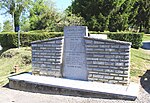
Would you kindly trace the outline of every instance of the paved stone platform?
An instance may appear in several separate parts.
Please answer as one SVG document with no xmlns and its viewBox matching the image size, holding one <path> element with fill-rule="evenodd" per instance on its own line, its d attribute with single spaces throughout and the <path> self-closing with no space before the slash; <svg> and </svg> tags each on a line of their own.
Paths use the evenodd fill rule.
<svg viewBox="0 0 150 103">
<path fill-rule="evenodd" d="M 105 98 L 114 99 L 120 99 L 135 100 L 137 97 L 139 89 L 139 85 L 135 83 L 131 83 L 127 86 L 125 86 L 113 84 L 102 83 L 85 81 L 73 80 L 62 78 L 57 78 L 42 76 L 36 76 L 32 75 L 29 73 L 23 73 L 25 74 L 20 74 L 15 76 L 9 77 L 9 87 L 15 89 L 27 91 L 34 92 L 47 93 L 58 94 L 67 95 L 71 95 L 87 97 Z"/>
</svg>

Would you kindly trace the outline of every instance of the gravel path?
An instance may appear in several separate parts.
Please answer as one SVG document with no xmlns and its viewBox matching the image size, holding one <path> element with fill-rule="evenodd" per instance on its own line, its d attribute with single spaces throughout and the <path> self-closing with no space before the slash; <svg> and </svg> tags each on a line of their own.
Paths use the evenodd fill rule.
<svg viewBox="0 0 150 103">
<path fill-rule="evenodd" d="M 7 88 L 4 87 L 0 88 L 0 103 L 150 103 L 150 70 L 148 70 L 141 78 L 140 82 L 141 84 L 138 98 L 134 101 L 117 100 L 111 99 L 106 99 L 90 98 L 78 97 L 70 96 L 56 95 L 48 94 L 44 94 L 28 92 L 16 90 L 11 89 Z"/>
<path fill-rule="evenodd" d="M 77 97 L 70 96 L 56 95 L 46 94 L 34 93 L 21 91 L 9 89 L 10 88 L 0 88 L 0 103 L 149 103 L 150 101 L 150 94 L 141 87 L 140 89 L 139 96 L 135 101 L 116 100 L 102 99 L 91 98 Z"/>
</svg>

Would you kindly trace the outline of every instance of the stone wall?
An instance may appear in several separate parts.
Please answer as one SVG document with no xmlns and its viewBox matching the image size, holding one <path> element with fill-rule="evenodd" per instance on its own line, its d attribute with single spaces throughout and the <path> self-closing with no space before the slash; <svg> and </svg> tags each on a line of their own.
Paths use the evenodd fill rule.
<svg viewBox="0 0 150 103">
<path fill-rule="evenodd" d="M 107 83 L 117 84 L 121 84 L 125 85 L 129 83 L 130 65 L 130 52 L 131 44 L 127 42 L 112 40 L 104 39 L 89 37 L 84 37 L 85 42 L 84 43 L 85 48 L 86 64 L 87 76 L 88 76 L 87 80 L 91 81 L 95 81 Z M 63 36 L 58 38 L 54 38 L 46 40 L 32 42 L 32 66 L 33 74 L 49 76 L 56 77 L 65 77 L 63 76 L 64 70 L 62 64 L 64 64 L 64 59 L 63 54 L 64 50 L 63 49 L 64 40 Z"/>
<path fill-rule="evenodd" d="M 131 44 L 127 42 L 116 41 L 114 40 L 99 39 L 87 37 L 85 37 L 86 51 L 87 60 L 88 74 L 88 80 L 91 81 L 97 81 L 110 83 L 117 84 L 125 84 L 129 83 L 129 74 L 130 68 L 129 70 L 130 64 L 130 50 Z"/>
<path fill-rule="evenodd" d="M 61 37 L 57 38 L 54 38 L 46 40 L 32 42 L 31 44 L 32 46 L 32 70 L 33 74 L 42 75 L 58 77 L 59 77 L 63 76 L 61 75 L 62 73 L 61 69 L 62 63 L 62 46 L 63 38 Z"/>
</svg>

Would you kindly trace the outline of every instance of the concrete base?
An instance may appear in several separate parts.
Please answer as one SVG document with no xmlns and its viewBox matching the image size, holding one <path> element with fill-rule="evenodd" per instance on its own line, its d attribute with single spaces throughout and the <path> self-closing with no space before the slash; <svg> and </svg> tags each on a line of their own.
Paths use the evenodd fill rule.
<svg viewBox="0 0 150 103">
<path fill-rule="evenodd" d="M 139 89 L 139 85 L 134 83 L 130 83 L 129 86 L 125 86 L 113 84 L 100 83 L 96 82 L 83 81 L 66 79 L 62 78 L 57 78 L 41 76 L 35 76 L 28 73 L 23 74 L 17 75 L 15 76 L 9 77 L 9 87 L 15 89 L 27 91 L 34 92 L 47 93 L 54 94 L 71 95 L 75 96 L 92 97 L 101 98 L 116 99 L 120 99 L 135 100 L 137 97 Z"/>
</svg>

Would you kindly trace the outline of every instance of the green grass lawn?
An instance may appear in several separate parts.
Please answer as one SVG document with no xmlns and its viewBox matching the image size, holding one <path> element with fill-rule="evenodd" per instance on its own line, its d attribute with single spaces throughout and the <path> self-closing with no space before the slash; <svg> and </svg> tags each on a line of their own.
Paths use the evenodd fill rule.
<svg viewBox="0 0 150 103">
<path fill-rule="evenodd" d="M 148 35 L 144 34 L 143 39 L 143 41 L 150 41 L 150 34 Z"/>
<path fill-rule="evenodd" d="M 25 48 L 15 49 L 10 49 L 2 53 L 0 59 L 0 86 L 2 86 L 8 83 L 8 77 L 15 74 L 12 74 L 14 71 L 13 67 L 16 65 L 19 65 L 20 69 L 18 73 L 30 71 L 31 69 L 31 48 L 27 47 L 29 48 L 23 47 Z M 131 81 L 137 82 L 136 81 L 138 80 L 139 76 L 142 76 L 149 68 L 150 70 L 150 51 L 146 51 L 140 48 L 141 49 L 133 49 L 132 47 L 131 52 L 131 69 L 130 73 Z"/>
<path fill-rule="evenodd" d="M 139 48 L 141 49 L 133 49 L 132 47 L 131 52 L 131 69 L 130 73 L 131 77 L 131 81 L 139 80 L 138 79 L 138 77 L 143 75 L 149 68 L 150 71 L 150 51 L 146 51 L 146 50 Z"/>
<path fill-rule="evenodd" d="M 13 69 L 15 65 L 18 65 L 20 69 L 18 73 L 19 73 L 31 70 L 31 49 L 29 48 L 23 48 L 17 49 L 18 48 L 14 49 L 10 49 L 5 52 L 1 54 L 0 61 L 0 86 L 2 86 L 6 84 L 7 82 L 8 84 L 8 76 L 14 75 L 14 69 Z"/>
</svg>

